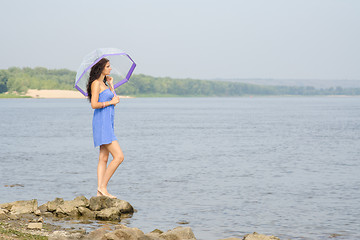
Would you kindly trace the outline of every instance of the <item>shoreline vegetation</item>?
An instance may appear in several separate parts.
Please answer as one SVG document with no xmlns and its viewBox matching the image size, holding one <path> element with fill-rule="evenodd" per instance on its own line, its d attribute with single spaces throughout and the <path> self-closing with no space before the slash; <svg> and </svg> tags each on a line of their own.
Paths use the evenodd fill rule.
<svg viewBox="0 0 360 240">
<path fill-rule="evenodd" d="M 327 88 L 316 88 L 312 86 L 279 86 L 263 85 L 226 81 L 203 80 L 191 79 L 177 79 L 166 77 L 154 77 L 142 74 L 133 74 L 129 82 L 116 89 L 116 93 L 120 96 L 127 97 L 240 97 L 275 96 L 360 96 L 360 88 L 343 88 L 339 86 Z M 39 98 L 85 98 L 73 87 L 76 72 L 65 69 L 58 69 L 52 70 L 42 67 L 30 68 L 26 67 L 24 68 L 12 67 L 4 70 L 0 70 L 0 98 L 20 98 L 24 97 Z"/>
</svg>

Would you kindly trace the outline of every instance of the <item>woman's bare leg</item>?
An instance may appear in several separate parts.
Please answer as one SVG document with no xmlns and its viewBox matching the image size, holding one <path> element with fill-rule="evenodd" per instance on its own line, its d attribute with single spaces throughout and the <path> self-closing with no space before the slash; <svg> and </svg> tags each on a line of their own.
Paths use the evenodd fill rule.
<svg viewBox="0 0 360 240">
<path fill-rule="evenodd" d="M 124 156 L 120 146 L 117 141 L 113 141 L 113 142 L 109 144 L 101 145 L 106 149 L 106 153 L 104 150 L 105 155 L 107 152 L 107 157 L 109 152 L 110 152 L 113 157 L 113 159 L 108 166 L 105 171 L 102 178 L 99 183 L 98 190 L 103 194 L 106 196 L 113 197 L 112 195 L 108 193 L 107 188 L 108 183 L 110 179 L 118 167 L 123 161 L 124 160 Z"/>
<path fill-rule="evenodd" d="M 104 177 L 106 171 L 109 154 L 109 152 L 105 146 L 103 145 L 100 146 L 99 161 L 97 170 L 98 182 L 98 190 L 102 184 L 102 180 Z M 98 191 L 97 196 L 101 196 L 101 192 L 100 194 Z"/>
</svg>

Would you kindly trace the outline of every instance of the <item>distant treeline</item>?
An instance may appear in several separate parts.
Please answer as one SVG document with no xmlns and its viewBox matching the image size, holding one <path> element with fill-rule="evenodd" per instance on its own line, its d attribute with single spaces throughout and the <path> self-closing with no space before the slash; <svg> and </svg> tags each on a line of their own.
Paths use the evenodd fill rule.
<svg viewBox="0 0 360 240">
<path fill-rule="evenodd" d="M 342 88 L 342 87 L 318 89 L 310 86 L 306 87 L 286 86 L 268 86 L 233 82 L 215 81 L 211 81 L 191 79 L 175 79 L 167 77 L 158 78 L 140 74 L 131 77 L 129 82 L 116 89 L 116 92 L 121 95 L 146 96 L 233 96 L 256 95 L 360 95 L 360 88 Z M 42 67 L 30 68 L 22 68 L 12 67 L 6 70 L 0 70 L 0 93 L 5 92 L 14 92 L 23 93 L 30 89 L 55 89 L 72 90 L 74 83 L 76 72 L 65 69 L 51 70 Z"/>
</svg>

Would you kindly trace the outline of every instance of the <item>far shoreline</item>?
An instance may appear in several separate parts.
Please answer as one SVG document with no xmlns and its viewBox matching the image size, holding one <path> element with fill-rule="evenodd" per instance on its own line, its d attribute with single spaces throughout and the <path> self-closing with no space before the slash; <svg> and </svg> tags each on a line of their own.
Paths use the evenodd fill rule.
<svg viewBox="0 0 360 240">
<path fill-rule="evenodd" d="M 24 94 L 12 93 L 8 93 L 0 94 L 0 98 L 31 98 L 50 99 L 84 99 L 88 98 L 78 91 L 74 90 L 44 90 L 30 89 Z M 132 98 L 134 97 L 128 96 L 118 96 L 121 98 Z"/>
<path fill-rule="evenodd" d="M 21 94 L 16 92 L 9 93 L 9 92 L 4 93 L 0 93 L 0 99 L 21 98 L 49 99 L 87 99 L 84 95 L 78 91 L 74 90 L 45 90 L 29 89 L 25 94 Z M 128 96 L 118 95 L 121 99 L 130 98 L 193 98 L 191 97 L 200 98 L 259 98 L 268 97 L 272 98 L 281 97 L 325 97 L 341 98 L 356 97 L 360 97 L 359 95 L 252 95 L 250 94 L 238 96 L 213 96 L 199 95 L 195 96 L 191 95 L 184 95 L 162 94 L 139 94 L 135 96 Z"/>
</svg>

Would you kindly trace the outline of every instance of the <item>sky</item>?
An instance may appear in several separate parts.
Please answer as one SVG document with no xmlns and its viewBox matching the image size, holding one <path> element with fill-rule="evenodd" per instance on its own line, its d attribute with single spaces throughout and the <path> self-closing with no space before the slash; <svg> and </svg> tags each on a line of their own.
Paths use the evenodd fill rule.
<svg viewBox="0 0 360 240">
<path fill-rule="evenodd" d="M 20 67 L 35 67 L 40 66 L 52 69 L 65 68 L 76 71 L 85 55 L 97 48 L 112 47 L 121 49 L 128 53 L 137 64 L 134 74 L 143 74 L 159 77 L 210 79 L 220 78 L 225 79 L 265 78 L 280 79 L 337 79 L 360 80 L 360 0 L 192 0 L 108 0 L 104 1 L 84 0 L 0 0 L 0 69 L 6 69 L 13 66 Z"/>
</svg>

